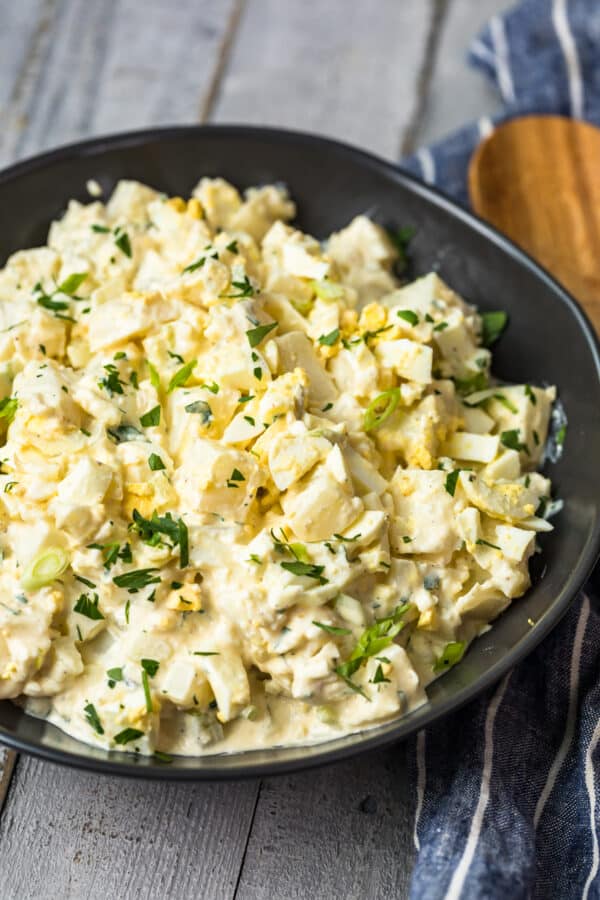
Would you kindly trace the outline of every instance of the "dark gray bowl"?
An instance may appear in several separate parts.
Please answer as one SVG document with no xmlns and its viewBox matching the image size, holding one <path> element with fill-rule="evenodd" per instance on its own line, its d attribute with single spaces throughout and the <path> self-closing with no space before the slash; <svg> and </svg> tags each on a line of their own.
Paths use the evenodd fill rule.
<svg viewBox="0 0 600 900">
<path fill-rule="evenodd" d="M 225 756 L 175 759 L 171 765 L 161 765 L 152 759 L 94 749 L 25 714 L 9 702 L 0 702 L 0 739 L 7 745 L 54 761 L 107 773 L 171 779 L 228 779 L 279 773 L 330 762 L 401 739 L 457 708 L 480 693 L 526 656 L 559 621 L 592 569 L 600 545 L 600 366 L 597 342 L 589 322 L 572 298 L 549 276 L 505 238 L 440 194 L 385 162 L 350 147 L 310 135 L 258 128 L 225 126 L 171 128 L 119 135 L 72 145 L 16 165 L 0 174 L 0 263 L 14 250 L 45 242 L 47 226 L 72 196 L 86 201 L 86 180 L 94 177 L 108 193 L 119 178 L 136 178 L 168 193 L 186 195 L 201 175 L 222 175 L 240 187 L 276 181 L 286 182 L 299 206 L 299 227 L 323 237 L 365 210 L 382 224 L 413 225 L 418 230 L 411 248 L 415 275 L 434 269 L 460 293 L 485 309 L 507 309 L 512 323 L 495 352 L 495 373 L 508 381 L 557 384 L 570 423 L 563 458 L 548 471 L 565 505 L 553 533 L 543 538 L 544 573 L 535 572 L 533 588 L 504 613 L 490 632 L 474 643 L 462 662 L 429 689 L 430 702 L 406 717 L 365 732 L 312 747 L 275 749 Z"/>
</svg>

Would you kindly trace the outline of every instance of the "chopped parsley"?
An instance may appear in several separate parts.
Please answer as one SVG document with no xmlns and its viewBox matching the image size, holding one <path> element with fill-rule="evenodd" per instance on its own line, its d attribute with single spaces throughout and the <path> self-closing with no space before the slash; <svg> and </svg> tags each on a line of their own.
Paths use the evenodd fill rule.
<svg viewBox="0 0 600 900">
<path fill-rule="evenodd" d="M 110 689 L 114 688 L 115 684 L 120 681 L 124 681 L 123 671 L 122 667 L 115 667 L 107 670 L 106 674 L 108 678 L 108 685 Z"/>
<path fill-rule="evenodd" d="M 350 629 L 341 627 L 334 626 L 314 620 L 313 619 L 312 624 L 326 632 L 333 635 L 348 635 L 352 633 Z"/>
<path fill-rule="evenodd" d="M 481 538 L 476 540 L 476 544 L 482 546 L 484 546 L 498 550 L 502 550 L 499 546 L 492 543 L 484 539 L 481 539 Z"/>
<path fill-rule="evenodd" d="M 492 395 L 493 399 L 499 402 L 509 410 L 512 414 L 518 414 L 518 409 L 511 402 L 506 396 L 500 393 L 496 393 Z"/>
<path fill-rule="evenodd" d="M 133 570 L 114 577 L 113 580 L 116 586 L 127 589 L 129 593 L 135 593 L 141 589 L 151 584 L 160 583 L 160 578 L 154 574 L 160 570 L 156 568 L 143 568 L 145 569 Z"/>
<path fill-rule="evenodd" d="M 318 339 L 318 344 L 326 346 L 332 346 L 339 340 L 340 336 L 340 332 L 339 328 L 336 328 L 327 334 L 321 335 Z"/>
<path fill-rule="evenodd" d="M 242 472 L 238 469 L 234 468 L 227 482 L 227 487 L 231 488 L 232 487 L 236 488 L 239 487 L 238 482 L 242 482 L 246 480 Z"/>
<path fill-rule="evenodd" d="M 458 480 L 460 473 L 461 469 L 457 469 L 447 474 L 444 485 L 445 489 L 452 497 L 454 496 Z"/>
<path fill-rule="evenodd" d="M 448 323 L 444 321 L 441 322 L 434 326 L 433 331 L 434 332 L 440 332 L 444 330 L 448 327 Z"/>
<path fill-rule="evenodd" d="M 152 546 L 157 546 L 163 542 L 161 536 L 165 536 L 170 539 L 172 547 L 179 546 L 181 568 L 185 568 L 189 562 L 189 542 L 188 529 L 182 518 L 174 519 L 168 511 L 164 516 L 158 516 L 155 511 L 150 519 L 144 518 L 137 509 L 133 509 L 133 522 L 130 526 L 130 530 L 139 534 L 142 541 Z M 144 571 L 156 571 L 154 570 L 140 570 Z"/>
<path fill-rule="evenodd" d="M 107 374 L 98 381 L 98 387 L 106 389 L 110 396 L 117 394 L 124 395 L 123 386 L 124 382 L 119 378 L 119 370 L 113 363 L 104 365 L 104 368 Z"/>
<path fill-rule="evenodd" d="M 82 576 L 75 574 L 74 576 L 76 580 L 77 580 L 86 586 L 92 589 L 96 587 L 96 584 L 90 580 Z"/>
<path fill-rule="evenodd" d="M 387 647 L 391 645 L 406 624 L 403 620 L 404 615 L 411 606 L 407 602 L 398 606 L 389 616 L 378 619 L 364 631 L 347 661 L 336 667 L 335 671 L 346 683 L 350 688 L 366 697 L 361 688 L 352 681 L 352 677 L 358 670 L 370 657 L 377 656 Z"/>
<path fill-rule="evenodd" d="M 127 728 L 117 734 L 114 738 L 115 743 L 119 745 L 125 745 L 143 736 L 144 732 L 138 729 L 131 728 Z"/>
<path fill-rule="evenodd" d="M 230 252 L 236 254 L 238 253 L 238 247 L 237 240 L 234 239 L 227 245 L 225 249 Z"/>
<path fill-rule="evenodd" d="M 386 683 L 391 683 L 389 679 L 384 676 L 381 664 L 380 662 L 377 668 L 372 681 L 373 684 Z"/>
<path fill-rule="evenodd" d="M 526 384 L 524 387 L 524 394 L 530 401 L 533 405 L 537 405 L 537 399 L 530 385 Z"/>
<path fill-rule="evenodd" d="M 160 424 L 161 412 L 161 408 L 159 404 L 145 413 L 140 418 L 140 422 L 143 427 L 155 427 Z"/>
<path fill-rule="evenodd" d="M 132 251 L 130 239 L 128 233 L 120 227 L 117 227 L 114 232 L 116 245 L 128 258 L 132 258 Z"/>
<path fill-rule="evenodd" d="M 104 729 L 95 707 L 93 704 L 89 703 L 84 707 L 85 717 L 89 725 L 100 735 L 104 735 Z"/>
<path fill-rule="evenodd" d="M 260 325 L 252 329 L 246 331 L 246 335 L 251 348 L 254 348 L 259 345 L 262 341 L 278 324 L 277 322 L 271 322 L 271 323 Z"/>
<path fill-rule="evenodd" d="M 328 579 L 324 578 L 322 574 L 325 567 L 322 565 L 314 565 L 296 560 L 293 562 L 284 562 L 280 563 L 282 568 L 297 576 L 304 577 L 308 577 L 317 580 L 322 585 L 328 583 Z"/>
<path fill-rule="evenodd" d="M 219 386 L 214 380 L 211 384 L 205 383 L 201 385 L 201 388 L 208 390 L 215 395 L 219 393 Z"/>
<path fill-rule="evenodd" d="M 197 364 L 197 360 L 193 359 L 176 372 L 171 379 L 167 388 L 167 393 L 170 393 L 177 388 L 185 385 Z"/>
<path fill-rule="evenodd" d="M 397 310 L 397 316 L 401 318 L 407 322 L 413 327 L 417 325 L 419 321 L 418 315 L 414 311 L 407 309 L 403 310 Z"/>
<path fill-rule="evenodd" d="M 220 655 L 221 654 L 217 651 L 195 651 L 194 650 L 193 655 L 202 656 L 204 657 Z"/>
<path fill-rule="evenodd" d="M 141 665 L 144 671 L 146 671 L 150 677 L 154 677 L 156 674 L 160 666 L 160 662 L 152 659 L 142 658 L 141 661 Z"/>
<path fill-rule="evenodd" d="M 481 314 L 482 336 L 482 342 L 485 347 L 490 347 L 498 340 L 506 327 L 508 322 L 508 316 L 506 312 L 502 311 L 490 311 Z"/>
<path fill-rule="evenodd" d="M 227 298 L 242 298 L 255 296 L 255 290 L 247 275 L 244 275 L 244 279 L 241 281 L 232 281 L 232 287 L 236 288 L 236 292 L 223 295 Z"/>
<path fill-rule="evenodd" d="M 512 449 L 518 451 L 522 451 L 528 454 L 530 453 L 526 445 L 519 440 L 520 429 L 511 429 L 500 433 L 500 440 L 503 445 L 509 449 Z"/>
<path fill-rule="evenodd" d="M 108 227 L 98 224 L 93 224 L 90 226 L 92 231 L 96 233 L 101 233 L 103 234 L 110 233 L 110 229 Z"/>
<path fill-rule="evenodd" d="M 102 620 L 105 618 L 98 606 L 99 598 L 95 592 L 91 597 L 87 594 L 82 593 L 74 606 L 74 611 L 92 620 Z"/>
<path fill-rule="evenodd" d="M 165 466 L 160 456 L 152 452 L 148 459 L 148 464 L 151 471 L 155 471 L 164 470 Z"/>
</svg>

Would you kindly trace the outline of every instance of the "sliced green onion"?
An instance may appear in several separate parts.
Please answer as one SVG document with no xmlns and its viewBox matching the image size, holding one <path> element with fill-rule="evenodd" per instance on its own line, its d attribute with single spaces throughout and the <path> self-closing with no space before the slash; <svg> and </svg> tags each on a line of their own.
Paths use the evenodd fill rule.
<svg viewBox="0 0 600 900">
<path fill-rule="evenodd" d="M 69 564 L 69 556 L 61 547 L 52 547 L 43 551 L 31 561 L 25 570 L 21 579 L 21 585 L 26 590 L 36 590 L 50 584 L 64 572 Z"/>
<path fill-rule="evenodd" d="M 393 388 L 378 395 L 368 406 L 364 416 L 364 430 L 368 432 L 380 427 L 393 413 L 397 408 L 400 398 L 400 392 L 399 388 Z"/>
</svg>

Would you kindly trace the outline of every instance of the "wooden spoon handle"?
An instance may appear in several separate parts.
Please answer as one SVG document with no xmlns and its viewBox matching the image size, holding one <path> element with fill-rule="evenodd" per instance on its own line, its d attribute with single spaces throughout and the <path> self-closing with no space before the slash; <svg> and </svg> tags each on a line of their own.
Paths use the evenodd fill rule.
<svg viewBox="0 0 600 900">
<path fill-rule="evenodd" d="M 469 171 L 469 189 L 472 204 L 476 212 L 506 234 L 550 271 L 583 305 L 598 331 L 600 331 L 600 128 L 556 116 L 531 116 L 514 120 L 499 127 L 479 146 L 471 160 Z"/>
</svg>

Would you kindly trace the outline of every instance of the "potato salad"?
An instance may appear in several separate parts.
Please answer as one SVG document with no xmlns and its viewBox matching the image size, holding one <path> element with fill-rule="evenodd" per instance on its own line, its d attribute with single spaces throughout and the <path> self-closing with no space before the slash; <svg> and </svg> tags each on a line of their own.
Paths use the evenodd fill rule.
<svg viewBox="0 0 600 900">
<path fill-rule="evenodd" d="M 391 233 L 361 214 L 323 243 L 294 227 L 295 205 L 281 185 L 254 187 L 243 194 L 221 178 L 202 178 L 189 198 L 169 197 L 135 181 L 121 181 L 107 201 L 70 202 L 63 216 L 50 227 L 47 246 L 16 252 L 0 272 L 0 693 L 86 743 L 141 754 L 201 754 L 323 741 L 400 716 L 426 700 L 426 685 L 461 660 L 468 643 L 529 586 L 528 563 L 539 532 L 549 530 L 550 482 L 536 471 L 542 457 L 555 390 L 528 384 L 500 385 L 490 375 L 491 349 L 507 321 L 502 311 L 479 313 L 433 273 L 407 284 L 401 281 L 406 233 Z"/>
</svg>

